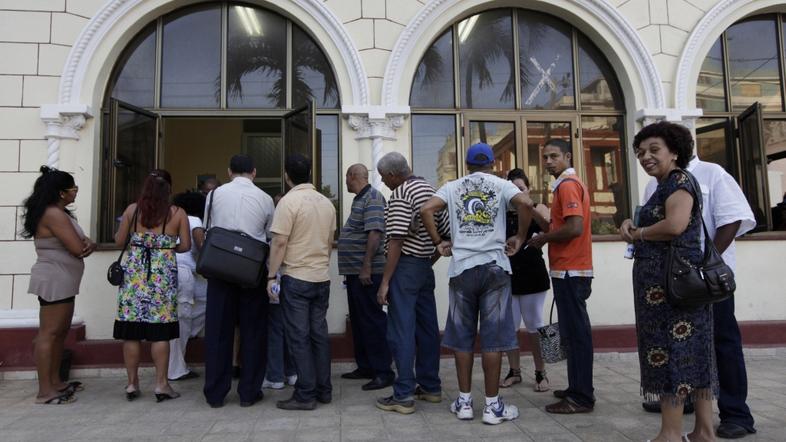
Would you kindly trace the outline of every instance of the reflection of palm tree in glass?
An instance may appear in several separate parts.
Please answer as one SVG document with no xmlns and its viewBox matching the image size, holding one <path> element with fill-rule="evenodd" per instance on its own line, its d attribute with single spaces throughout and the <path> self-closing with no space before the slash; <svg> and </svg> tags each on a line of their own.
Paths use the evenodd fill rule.
<svg viewBox="0 0 786 442">
<path fill-rule="evenodd" d="M 243 98 L 242 80 L 244 75 L 255 72 L 277 78 L 267 96 L 276 106 L 282 108 L 286 107 L 286 78 L 284 74 L 286 66 L 286 57 L 280 45 L 271 43 L 259 38 L 244 36 L 245 37 L 229 39 L 227 53 L 241 55 L 228 57 L 227 64 L 227 92 L 229 96 Z M 324 80 L 324 92 L 319 103 L 337 103 L 338 90 L 334 75 L 323 53 L 312 41 L 304 37 L 292 48 L 294 72 L 292 76 L 292 93 L 293 105 L 304 104 L 315 97 L 313 91 L 305 76 L 307 69 L 321 74 Z M 216 96 L 220 96 L 220 83 L 220 77 L 215 80 Z"/>
<path fill-rule="evenodd" d="M 515 95 L 515 73 L 513 67 L 513 46 L 511 36 L 511 22 L 510 15 L 506 14 L 502 16 L 492 11 L 491 13 L 480 13 L 469 37 L 460 42 L 461 50 L 460 49 L 461 64 L 464 68 L 466 108 L 473 108 L 473 80 L 477 77 L 478 90 L 494 85 L 494 79 L 489 68 L 501 57 L 505 58 L 510 69 L 506 84 L 500 97 L 501 102 L 508 101 Z M 485 129 L 481 129 L 481 139 L 485 141 Z M 509 29 L 501 29 L 505 26 Z"/>
</svg>

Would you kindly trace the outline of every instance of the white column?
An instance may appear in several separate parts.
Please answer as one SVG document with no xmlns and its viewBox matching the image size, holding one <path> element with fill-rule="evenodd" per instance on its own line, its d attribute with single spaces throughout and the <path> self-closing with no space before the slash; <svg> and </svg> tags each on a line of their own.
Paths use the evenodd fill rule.
<svg viewBox="0 0 786 442">
<path fill-rule="evenodd" d="M 385 140 L 394 141 L 397 139 L 395 133 L 403 124 L 406 114 L 400 113 L 390 113 L 380 112 L 373 109 L 353 109 L 352 113 L 348 114 L 348 120 L 350 127 L 356 131 L 355 139 L 359 140 L 364 139 L 370 139 L 372 147 L 372 163 L 370 167 L 370 182 L 377 189 L 381 188 L 382 183 L 381 178 L 376 169 L 376 165 L 385 153 L 383 147 Z"/>
<path fill-rule="evenodd" d="M 45 105 L 41 107 L 40 114 L 42 120 L 46 126 L 46 131 L 45 136 L 48 142 L 47 159 L 47 166 L 54 168 L 59 168 L 60 152 L 61 139 L 68 139 L 79 140 L 79 131 L 84 127 L 87 118 L 92 118 L 89 106 L 81 105 Z"/>
</svg>

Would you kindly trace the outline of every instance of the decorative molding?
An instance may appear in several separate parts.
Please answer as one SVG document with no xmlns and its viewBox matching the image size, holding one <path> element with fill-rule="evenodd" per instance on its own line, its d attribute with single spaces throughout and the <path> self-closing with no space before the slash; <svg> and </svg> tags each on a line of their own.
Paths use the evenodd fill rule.
<svg viewBox="0 0 786 442">
<path fill-rule="evenodd" d="M 566 0 L 579 10 L 573 12 L 580 16 L 585 15 L 596 17 L 600 21 L 606 24 L 618 43 L 624 47 L 630 59 L 634 64 L 636 71 L 628 74 L 634 78 L 640 78 L 643 86 L 645 105 L 661 109 L 666 105 L 660 76 L 652 58 L 637 32 L 622 14 L 608 2 L 593 0 Z M 388 60 L 383 84 L 382 97 L 382 106 L 393 106 L 397 104 L 400 86 L 411 82 L 412 78 L 404 78 L 405 65 L 414 57 L 420 58 L 422 54 L 414 52 L 415 45 L 422 37 L 425 31 L 432 28 L 435 21 L 443 17 L 448 9 L 463 1 L 461 0 L 432 0 L 424 6 L 401 33 Z M 484 0 L 483 3 L 492 3 L 494 0 Z"/>
<path fill-rule="evenodd" d="M 362 114 L 354 113 L 348 115 L 348 123 L 351 128 L 356 131 L 355 139 L 375 139 L 396 141 L 395 133 L 398 129 L 403 126 L 404 120 L 408 114 L 386 114 L 381 117 L 375 117 L 369 114 Z"/>
<path fill-rule="evenodd" d="M 46 127 L 46 131 L 45 136 L 48 142 L 47 159 L 47 165 L 56 169 L 59 165 L 60 140 L 67 139 L 79 140 L 79 131 L 84 127 L 87 119 L 92 117 L 91 109 L 87 106 L 79 105 L 45 105 L 41 107 L 40 116 Z"/>
<path fill-rule="evenodd" d="M 786 5 L 783 0 L 721 0 L 704 15 L 694 28 L 687 40 L 679 60 L 674 83 L 674 105 L 679 108 L 689 108 L 695 106 L 695 96 L 689 94 L 692 85 L 696 83 L 697 79 L 694 75 L 703 62 L 706 54 L 698 52 L 707 42 L 712 42 L 733 23 L 758 10 L 763 10 L 775 5 Z"/>
<path fill-rule="evenodd" d="M 111 0 L 94 16 L 82 31 L 67 58 L 60 84 L 59 103 L 73 103 L 78 102 L 86 69 L 91 60 L 98 45 L 117 22 L 121 20 L 129 10 L 144 3 L 144 0 Z M 322 27 L 336 46 L 347 69 L 354 105 L 369 105 L 368 79 L 361 58 L 350 36 L 341 22 L 321 0 L 288 0 L 312 16 Z M 266 2 L 255 2 L 263 6 Z"/>
<path fill-rule="evenodd" d="M 660 108 L 658 109 L 646 108 L 636 111 L 635 116 L 635 120 L 644 126 L 663 120 L 680 124 L 685 126 L 693 130 L 695 129 L 695 120 L 703 115 L 703 109 L 697 109 Z"/>
</svg>

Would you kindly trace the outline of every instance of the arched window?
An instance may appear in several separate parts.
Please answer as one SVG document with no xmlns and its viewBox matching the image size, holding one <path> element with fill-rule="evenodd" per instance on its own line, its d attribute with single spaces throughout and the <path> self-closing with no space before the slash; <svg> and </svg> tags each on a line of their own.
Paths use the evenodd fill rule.
<svg viewBox="0 0 786 442">
<path fill-rule="evenodd" d="M 786 113 L 784 107 L 786 82 L 783 34 L 786 29 L 786 15 L 768 14 L 748 18 L 732 25 L 716 40 L 704 60 L 696 83 L 696 106 L 703 109 L 703 117 L 697 120 L 697 154 L 703 160 L 718 163 L 737 179 L 750 203 L 757 221 L 757 230 L 786 230 L 786 139 Z"/>
<path fill-rule="evenodd" d="M 225 183 L 230 155 L 242 152 L 253 156 L 257 167 L 256 184 L 272 196 L 284 191 L 282 159 L 290 152 L 300 152 L 312 158 L 315 184 L 340 208 L 339 137 L 339 89 L 332 67 L 318 43 L 294 22 L 275 12 L 243 3 L 213 2 L 183 8 L 156 19 L 133 38 L 116 63 L 106 90 L 102 120 L 103 146 L 102 153 L 101 240 L 109 241 L 117 226 L 116 222 L 123 209 L 138 197 L 139 187 L 151 168 L 165 167 L 172 173 L 174 193 L 196 188 L 211 176 Z"/>
<path fill-rule="evenodd" d="M 550 138 L 562 138 L 572 143 L 575 168 L 590 190 L 593 234 L 616 233 L 618 225 L 629 215 L 629 204 L 624 135 L 624 100 L 615 74 L 605 57 L 583 34 L 566 22 L 550 15 L 525 9 L 511 8 L 485 11 L 455 23 L 436 39 L 424 54 L 414 76 L 410 98 L 414 171 L 438 186 L 464 173 L 463 152 L 472 144 L 481 141 L 493 145 L 495 152 L 494 172 L 502 176 L 515 167 L 523 168 L 530 178 L 533 196 L 545 202 L 549 199 L 548 185 L 552 178 L 543 172 L 541 153 L 544 142 Z"/>
</svg>

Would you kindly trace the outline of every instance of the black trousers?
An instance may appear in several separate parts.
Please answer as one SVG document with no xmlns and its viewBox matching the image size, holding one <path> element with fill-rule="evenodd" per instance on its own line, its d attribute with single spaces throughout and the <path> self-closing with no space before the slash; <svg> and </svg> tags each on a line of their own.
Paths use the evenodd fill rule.
<svg viewBox="0 0 786 442">
<path fill-rule="evenodd" d="M 348 303 L 353 340 L 354 354 L 358 369 L 366 373 L 376 376 L 393 378 L 394 374 L 391 368 L 392 358 L 387 342 L 387 316 L 382 307 L 377 301 L 377 292 L 382 281 L 382 274 L 374 274 L 372 278 L 372 285 L 362 285 L 357 275 L 346 275 Z"/>
<path fill-rule="evenodd" d="M 721 422 L 737 424 L 745 428 L 750 432 L 755 432 L 754 425 L 754 420 L 746 403 L 747 393 L 747 374 L 743 355 L 740 331 L 734 313 L 735 308 L 733 296 L 726 300 L 713 305 L 714 337 L 720 392 L 718 399 L 718 405 Z"/>
<path fill-rule="evenodd" d="M 252 289 L 244 288 L 215 279 L 208 279 L 205 331 L 205 385 L 203 391 L 208 404 L 221 404 L 231 388 L 232 378 L 232 360 L 235 325 L 239 325 L 240 341 L 240 360 L 242 368 L 237 390 L 241 401 L 252 402 L 256 399 L 260 391 L 266 368 L 267 341 L 268 299 L 265 288 L 261 287 Z"/>
</svg>

